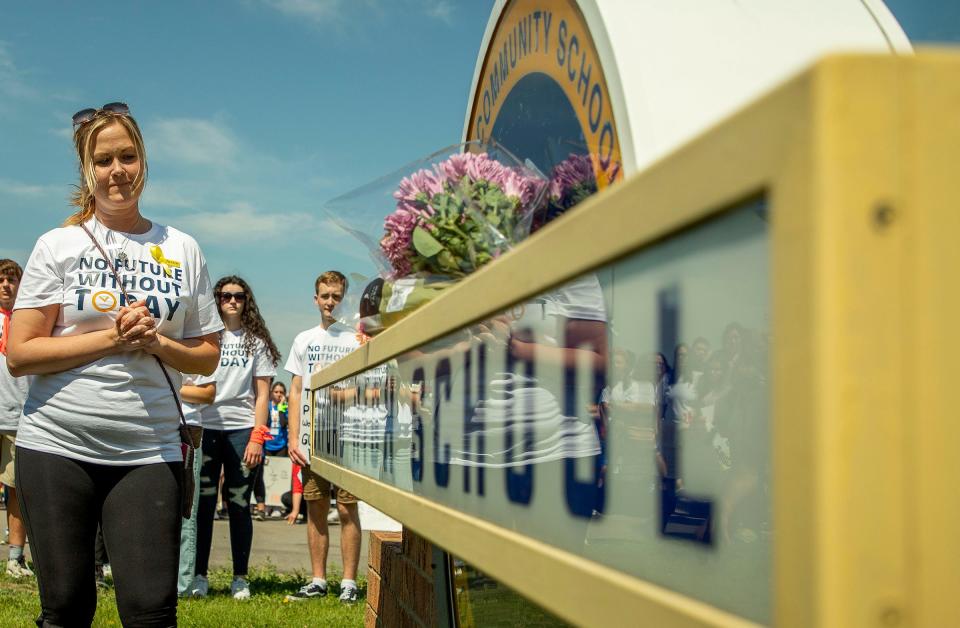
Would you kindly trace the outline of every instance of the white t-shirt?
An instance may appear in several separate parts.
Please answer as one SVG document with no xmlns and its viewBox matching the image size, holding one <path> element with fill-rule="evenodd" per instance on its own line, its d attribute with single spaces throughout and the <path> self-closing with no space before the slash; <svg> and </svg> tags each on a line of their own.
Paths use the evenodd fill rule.
<svg viewBox="0 0 960 628">
<path fill-rule="evenodd" d="M 144 351 L 113 354 L 86 365 L 33 378 L 19 424 L 17 446 L 101 464 L 129 465 L 181 460 L 178 413 L 172 393 L 156 359 Z M 118 273 L 132 300 L 145 299 L 162 335 L 173 339 L 194 338 L 222 329 L 205 261 L 195 239 L 173 228 L 154 223 L 146 234 L 111 234 L 91 220 L 87 224 L 112 258 Z M 38 308 L 58 304 L 59 314 L 51 335 L 56 338 L 112 328 L 121 304 L 122 294 L 99 251 L 80 227 L 74 226 L 50 230 L 39 239 L 27 263 L 14 309 Z M 171 367 L 164 366 L 175 386 L 181 382 L 181 374 Z M 157 263 L 150 248 L 159 247 L 158 255 L 166 264 Z"/>
<path fill-rule="evenodd" d="M 7 368 L 5 355 L 0 354 L 0 433 L 12 433 L 16 431 L 29 386 L 28 377 L 13 377 Z M 0 311 L 0 339 L 2 339 L 3 325 L 7 315 Z"/>
<path fill-rule="evenodd" d="M 641 383 L 635 380 L 630 380 L 626 382 L 622 381 L 617 382 L 612 388 L 609 386 L 603 390 L 601 397 L 602 401 L 606 403 L 653 403 L 653 396 L 652 385 L 643 397 L 649 396 L 649 400 L 642 399 Z"/>
<path fill-rule="evenodd" d="M 545 303 L 545 314 L 560 317 L 564 319 L 573 319 L 603 321 L 607 321 L 606 306 L 602 288 L 596 275 L 592 274 L 587 274 L 579 277 L 542 296 Z"/>
<path fill-rule="evenodd" d="M 217 386 L 214 403 L 203 407 L 201 411 L 202 424 L 205 429 L 230 430 L 253 428 L 255 421 L 254 410 L 255 398 L 255 389 L 254 378 L 259 377 L 273 377 L 277 371 L 271 360 L 266 346 L 260 338 L 255 339 L 255 348 L 252 355 L 248 354 L 244 348 L 245 332 L 224 330 L 221 336 L 221 353 L 219 367 L 211 376 L 197 379 L 196 385 L 215 382 Z"/>
<path fill-rule="evenodd" d="M 309 376 L 334 362 L 359 347 L 356 331 L 348 326 L 335 322 L 328 329 L 318 326 L 300 333 L 294 340 L 285 368 L 291 374 L 302 378 L 300 413 L 300 428 L 298 448 L 309 460 L 309 442 L 310 403 Z"/>
<path fill-rule="evenodd" d="M 208 404 L 196 404 L 184 401 L 181 395 L 181 404 L 185 420 L 188 425 L 202 427 L 201 411 Z M 195 374 L 183 374 L 183 378 L 182 385 L 189 386 L 195 386 L 202 376 Z"/>
</svg>

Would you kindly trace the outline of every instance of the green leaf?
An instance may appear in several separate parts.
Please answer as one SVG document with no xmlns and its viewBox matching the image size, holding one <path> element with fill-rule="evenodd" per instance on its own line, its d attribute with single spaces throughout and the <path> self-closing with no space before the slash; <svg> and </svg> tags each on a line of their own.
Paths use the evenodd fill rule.
<svg viewBox="0 0 960 628">
<path fill-rule="evenodd" d="M 437 259 L 441 269 L 448 272 L 456 272 L 460 270 L 457 259 L 446 250 L 442 250 L 438 256 Z"/>
<path fill-rule="evenodd" d="M 468 240 L 467 243 L 467 250 L 470 261 L 474 268 L 478 268 L 477 259 L 477 253 L 473 242 Z"/>
<path fill-rule="evenodd" d="M 426 257 L 432 257 L 444 250 L 443 245 L 439 242 L 426 230 L 417 225 L 413 232 L 413 244 L 418 253 Z"/>
<path fill-rule="evenodd" d="M 441 193 L 433 196 L 431 200 L 431 205 L 438 215 L 442 217 L 446 214 L 446 207 L 448 203 L 448 198 L 446 194 Z"/>
</svg>

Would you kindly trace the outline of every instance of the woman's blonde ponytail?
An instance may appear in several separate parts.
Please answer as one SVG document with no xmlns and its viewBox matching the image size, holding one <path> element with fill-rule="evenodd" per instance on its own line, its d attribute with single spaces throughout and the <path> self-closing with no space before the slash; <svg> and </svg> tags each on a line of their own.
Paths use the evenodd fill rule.
<svg viewBox="0 0 960 628">
<path fill-rule="evenodd" d="M 78 211 L 72 214 L 64 221 L 63 226 L 81 225 L 90 219 L 94 215 L 95 205 L 95 199 L 88 189 L 85 182 L 76 188 L 71 197 L 71 205 L 78 207 Z"/>
</svg>

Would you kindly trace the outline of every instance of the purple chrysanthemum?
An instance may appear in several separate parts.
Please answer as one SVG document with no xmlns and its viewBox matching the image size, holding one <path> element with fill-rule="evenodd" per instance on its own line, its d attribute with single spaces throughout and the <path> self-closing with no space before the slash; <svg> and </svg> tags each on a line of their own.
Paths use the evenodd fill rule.
<svg viewBox="0 0 960 628">
<path fill-rule="evenodd" d="M 548 194 L 551 199 L 561 199 L 566 192 L 577 186 L 588 184 L 596 185 L 596 178 L 592 160 L 589 155 L 570 154 L 567 158 L 556 165 L 551 173 Z"/>
<path fill-rule="evenodd" d="M 425 206 L 417 202 L 417 196 L 422 193 L 431 196 L 444 191 L 444 181 L 435 172 L 426 169 L 422 169 L 405 178 L 400 183 L 397 191 L 393 193 L 394 198 L 401 202 L 405 202 L 416 205 L 424 210 L 432 213 L 429 206 Z"/>
<path fill-rule="evenodd" d="M 525 211 L 540 194 L 547 183 L 504 165 L 485 153 L 467 153 L 453 155 L 429 169 L 421 169 L 402 180 L 393 195 L 397 202 L 395 210 L 384 220 L 384 235 L 380 243 L 381 249 L 393 268 L 393 277 L 405 276 L 411 272 L 417 255 L 412 243 L 414 230 L 420 225 L 436 235 L 437 227 L 431 219 L 435 220 L 436 210 L 431 205 L 432 200 L 437 194 L 453 193 L 465 182 L 472 184 L 484 181 L 501 190 L 503 194 L 516 200 L 518 208 Z M 491 255 L 496 255 L 499 251 L 489 251 Z M 467 220 L 465 214 L 460 222 Z"/>
<path fill-rule="evenodd" d="M 393 267 L 398 276 L 410 273 L 410 263 L 407 257 L 407 251 L 410 247 L 413 231 L 419 221 L 418 213 L 403 209 L 399 209 L 387 217 L 384 224 L 385 234 L 380 242 L 381 249 Z"/>
</svg>

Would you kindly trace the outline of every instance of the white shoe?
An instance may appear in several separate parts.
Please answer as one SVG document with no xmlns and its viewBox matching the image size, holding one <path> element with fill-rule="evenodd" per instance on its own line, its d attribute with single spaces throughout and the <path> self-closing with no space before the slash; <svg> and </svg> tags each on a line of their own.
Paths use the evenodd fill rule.
<svg viewBox="0 0 960 628">
<path fill-rule="evenodd" d="M 339 513 L 337 509 L 331 509 L 327 517 L 327 521 L 329 525 L 339 525 L 340 521 Z"/>
<path fill-rule="evenodd" d="M 231 594 L 234 599 L 241 600 L 249 599 L 251 595 L 248 582 L 244 577 L 235 576 L 231 584 Z"/>
<path fill-rule="evenodd" d="M 32 571 L 27 565 L 25 561 L 12 560 L 8 560 L 6 567 L 6 575 L 15 578 L 20 578 L 33 577 L 34 573 Z"/>
<path fill-rule="evenodd" d="M 188 597 L 194 597 L 203 598 L 207 596 L 209 588 L 209 583 L 207 577 L 200 575 L 196 575 L 188 589 Z"/>
</svg>

